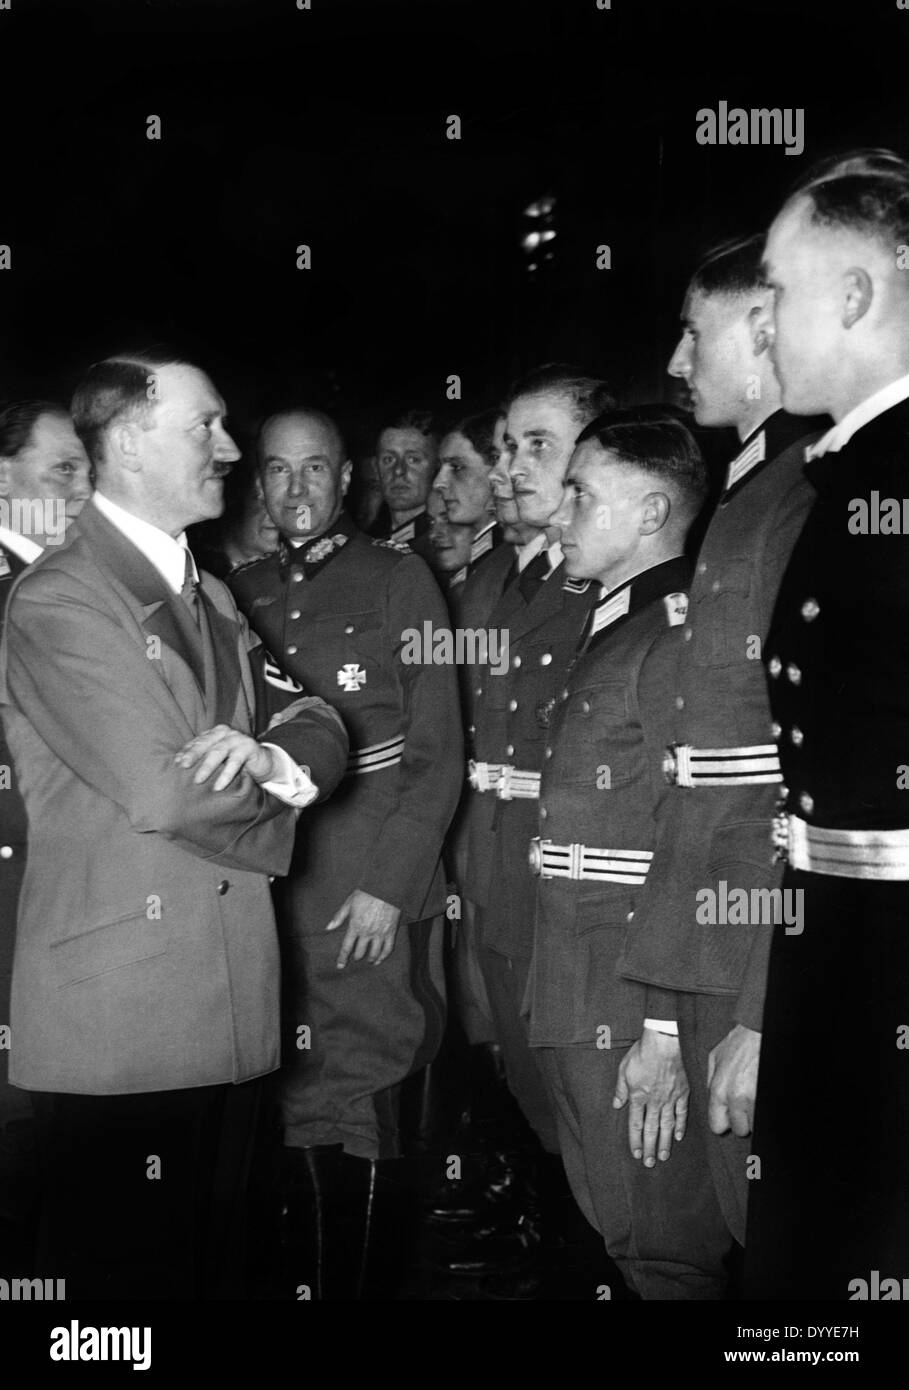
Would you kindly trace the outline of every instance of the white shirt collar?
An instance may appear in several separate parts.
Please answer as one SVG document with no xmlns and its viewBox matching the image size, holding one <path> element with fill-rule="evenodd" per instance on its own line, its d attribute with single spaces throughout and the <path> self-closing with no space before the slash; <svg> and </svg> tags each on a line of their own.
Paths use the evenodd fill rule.
<svg viewBox="0 0 909 1390">
<path fill-rule="evenodd" d="M 32 564 L 42 553 L 42 547 L 29 537 L 24 536 L 12 531 L 6 527 L 0 524 L 0 545 L 14 554 L 26 564 Z"/>
<path fill-rule="evenodd" d="M 183 586 L 185 574 L 185 556 L 189 551 L 185 531 L 175 539 L 159 528 L 133 515 L 97 490 L 92 495 L 91 502 L 149 561 L 159 573 L 173 592 L 179 594 Z M 195 562 L 190 554 L 193 574 L 197 583 L 199 578 Z"/>
<path fill-rule="evenodd" d="M 909 374 L 899 378 L 873 394 L 849 412 L 817 441 L 806 449 L 805 461 L 820 457 L 827 453 L 840 451 L 861 428 L 894 406 L 909 398 Z"/>
</svg>

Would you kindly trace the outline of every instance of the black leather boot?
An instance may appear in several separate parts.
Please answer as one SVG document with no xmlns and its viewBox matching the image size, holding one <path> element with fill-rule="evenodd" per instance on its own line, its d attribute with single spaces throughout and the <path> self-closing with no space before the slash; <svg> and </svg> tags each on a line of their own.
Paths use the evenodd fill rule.
<svg viewBox="0 0 909 1390">
<path fill-rule="evenodd" d="M 330 1209 L 336 1187 L 335 1172 L 343 1152 L 342 1144 L 302 1148 L 284 1147 L 281 1160 L 280 1188 L 282 1200 L 281 1218 L 282 1282 L 291 1289 L 290 1297 L 322 1300 L 329 1296 L 326 1290 L 326 1252 L 331 1220 Z"/>
</svg>

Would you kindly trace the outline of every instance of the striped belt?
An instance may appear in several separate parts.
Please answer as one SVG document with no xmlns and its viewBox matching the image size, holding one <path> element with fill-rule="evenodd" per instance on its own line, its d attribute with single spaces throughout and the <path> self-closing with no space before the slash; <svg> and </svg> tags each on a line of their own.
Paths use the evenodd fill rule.
<svg viewBox="0 0 909 1390">
<path fill-rule="evenodd" d="M 494 791 L 499 799 L 506 800 L 517 799 L 538 799 L 540 792 L 540 773 L 520 770 L 509 765 L 495 764 L 470 760 L 468 764 L 468 780 L 471 787 L 478 792 Z"/>
<path fill-rule="evenodd" d="M 405 741 L 403 735 L 381 743 L 358 749 L 350 749 L 345 776 L 360 775 L 391 767 L 401 761 Z"/>
<path fill-rule="evenodd" d="M 774 819 L 773 837 L 777 861 L 788 862 L 793 868 L 827 875 L 857 879 L 884 881 L 909 880 L 909 829 L 879 830 L 836 829 L 809 824 L 795 815 L 782 812 Z"/>
<path fill-rule="evenodd" d="M 782 779 L 777 744 L 770 744 L 730 748 L 696 749 L 688 745 L 671 744 L 667 749 L 662 764 L 665 778 L 669 784 L 686 787 L 709 786 L 737 786 L 779 783 Z"/>
<path fill-rule="evenodd" d="M 535 836 L 530 842 L 529 859 L 532 872 L 543 878 L 561 877 L 570 879 L 643 885 L 653 857 L 653 852 L 596 848 L 579 844 L 559 845 Z"/>
</svg>

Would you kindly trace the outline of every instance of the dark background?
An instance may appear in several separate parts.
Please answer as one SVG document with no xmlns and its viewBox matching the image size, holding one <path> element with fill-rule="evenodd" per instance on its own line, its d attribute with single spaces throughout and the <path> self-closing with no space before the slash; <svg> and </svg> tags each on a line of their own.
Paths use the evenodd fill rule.
<svg viewBox="0 0 909 1390">
<path fill-rule="evenodd" d="M 0 241 L 12 248 L 12 270 L 0 273 L 0 399 L 36 393 L 66 397 L 84 364 L 110 351 L 166 339 L 209 366 L 241 434 L 258 412 L 291 393 L 339 411 L 362 449 L 382 415 L 412 402 L 456 414 L 492 402 L 516 373 L 539 361 L 570 358 L 608 373 L 632 400 L 669 395 L 663 369 L 675 339 L 679 306 L 694 256 L 717 237 L 764 227 L 790 184 L 820 155 L 861 143 L 884 144 L 909 154 L 909 14 L 888 0 L 843 5 L 619 0 L 602 12 L 593 0 L 399 0 L 311 0 L 311 11 L 297 11 L 296 0 L 16 0 L 0 16 Z M 778 147 L 702 147 L 695 142 L 697 109 L 729 105 L 805 108 L 806 150 L 798 159 Z M 557 197 L 553 259 L 530 273 L 521 243 L 523 207 L 545 193 Z M 447 404 L 444 381 L 453 372 L 462 378 L 463 404 Z M 612 270 L 595 269 L 596 246 L 611 245 Z M 295 269 L 299 243 L 312 247 L 312 270 Z M 461 117 L 462 140 L 445 139 L 446 117 Z M 161 116 L 162 140 L 146 139 L 146 117 Z"/>
</svg>

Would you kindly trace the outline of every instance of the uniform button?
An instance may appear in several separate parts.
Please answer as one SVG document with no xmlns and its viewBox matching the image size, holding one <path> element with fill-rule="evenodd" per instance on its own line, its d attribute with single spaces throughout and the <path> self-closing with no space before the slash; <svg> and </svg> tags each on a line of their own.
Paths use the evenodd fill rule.
<svg viewBox="0 0 909 1390">
<path fill-rule="evenodd" d="M 782 727 L 778 722 L 774 721 L 771 725 L 771 734 L 774 739 L 779 739 L 782 732 Z"/>
<path fill-rule="evenodd" d="M 467 732 L 472 735 L 476 733 L 475 725 L 469 725 Z"/>
<path fill-rule="evenodd" d="M 545 653 L 541 655 L 540 661 L 541 665 L 545 666 L 550 665 L 553 659 L 551 653 Z"/>
<path fill-rule="evenodd" d="M 586 714 L 590 712 L 591 707 L 589 701 L 583 700 L 581 707 L 582 711 Z"/>
<path fill-rule="evenodd" d="M 7 860 L 12 859 L 14 852 L 12 846 L 5 845 L 0 848 L 0 859 Z"/>
<path fill-rule="evenodd" d="M 545 750 L 545 757 L 548 759 L 552 757 L 553 751 L 551 747 L 547 747 Z"/>
<path fill-rule="evenodd" d="M 711 592 L 715 593 L 719 592 L 720 588 L 720 580 L 714 580 L 711 586 Z"/>
<path fill-rule="evenodd" d="M 481 687 L 477 687 L 475 693 L 477 697 L 483 696 L 482 695 L 482 689 Z"/>
<path fill-rule="evenodd" d="M 768 669 L 770 675 L 775 678 L 778 677 L 782 669 L 782 662 L 778 656 L 774 656 L 769 660 Z"/>
<path fill-rule="evenodd" d="M 228 880 L 221 880 L 217 886 L 217 893 L 222 896 L 228 892 L 230 885 Z"/>
<path fill-rule="evenodd" d="M 811 814 L 814 809 L 814 801 L 812 796 L 808 792 L 804 792 L 799 795 L 799 805 L 801 810 L 806 814 Z"/>
<path fill-rule="evenodd" d="M 797 665 L 790 663 L 786 667 L 786 674 L 791 683 L 798 686 L 801 682 L 801 672 Z"/>
<path fill-rule="evenodd" d="M 678 710 L 683 710 L 685 702 L 683 697 L 677 696 L 675 699 L 675 705 Z"/>
<path fill-rule="evenodd" d="M 514 746 L 510 744 L 506 748 L 506 755 L 510 757 L 514 755 Z"/>
<path fill-rule="evenodd" d="M 301 582 L 304 577 L 303 571 L 297 569 L 292 572 L 292 577 L 294 582 Z"/>
<path fill-rule="evenodd" d="M 516 711 L 518 707 L 518 702 L 514 699 L 509 701 L 508 709 L 512 712 Z"/>
<path fill-rule="evenodd" d="M 286 653 L 289 655 L 295 655 L 298 650 L 297 646 L 293 644 L 286 646 Z"/>
<path fill-rule="evenodd" d="M 514 656 L 512 663 L 513 668 L 516 669 L 520 668 L 522 661 L 521 656 Z"/>
<path fill-rule="evenodd" d="M 291 620 L 298 620 L 301 616 L 301 610 L 295 609 L 290 612 L 290 616 Z"/>
<path fill-rule="evenodd" d="M 693 630 L 689 627 L 685 627 L 683 635 L 686 642 L 692 640 Z"/>
<path fill-rule="evenodd" d="M 701 561 L 698 565 L 698 572 L 702 574 L 706 572 L 707 568 L 707 562 Z"/>
<path fill-rule="evenodd" d="M 816 599 L 810 597 L 801 605 L 801 614 L 806 622 L 813 621 L 818 615 L 820 611 L 820 607 Z"/>
<path fill-rule="evenodd" d="M 804 741 L 804 735 L 800 728 L 794 725 L 790 732 L 790 739 L 793 745 L 798 748 L 801 747 Z"/>
<path fill-rule="evenodd" d="M 353 624 L 347 624 L 344 630 L 345 634 L 349 635 L 354 632 L 354 628 Z"/>
<path fill-rule="evenodd" d="M 562 692 L 561 699 L 564 701 L 568 699 L 569 693 L 567 688 Z"/>
<path fill-rule="evenodd" d="M 541 807 L 540 811 L 540 815 L 541 819 L 546 819 L 548 813 L 545 807 Z"/>
<path fill-rule="evenodd" d="M 629 923 L 633 920 L 634 916 L 634 910 L 632 910 L 627 913 L 626 919 Z"/>
</svg>

